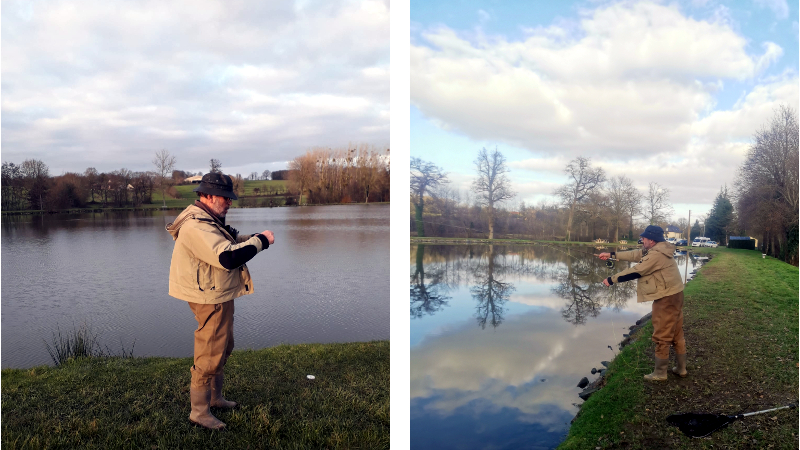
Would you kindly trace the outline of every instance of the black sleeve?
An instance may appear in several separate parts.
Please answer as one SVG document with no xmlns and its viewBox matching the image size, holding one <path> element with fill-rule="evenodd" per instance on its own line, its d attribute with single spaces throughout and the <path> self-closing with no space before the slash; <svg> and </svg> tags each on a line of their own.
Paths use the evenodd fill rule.
<svg viewBox="0 0 800 450">
<path fill-rule="evenodd" d="M 219 262 L 225 269 L 230 270 L 241 266 L 253 258 L 258 252 L 256 246 L 252 245 L 248 245 L 238 249 L 224 252 L 219 255 Z M 270 246 L 266 237 L 260 234 L 258 236 L 262 243 L 262 249 L 266 249 Z"/>
<path fill-rule="evenodd" d="M 618 282 L 625 282 L 640 278 L 641 278 L 641 274 L 637 273 L 634 272 L 629 274 L 618 277 Z"/>
</svg>

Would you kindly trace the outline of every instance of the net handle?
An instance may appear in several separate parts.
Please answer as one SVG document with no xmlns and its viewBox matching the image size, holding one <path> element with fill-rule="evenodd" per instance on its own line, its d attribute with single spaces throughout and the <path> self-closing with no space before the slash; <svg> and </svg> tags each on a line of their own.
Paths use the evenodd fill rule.
<svg viewBox="0 0 800 450">
<path fill-rule="evenodd" d="M 793 405 L 788 405 L 776 408 L 760 411 L 743 414 L 742 413 L 741 417 L 746 417 L 758 414 L 766 413 L 768 412 L 789 408 L 793 408 L 797 406 L 796 404 L 791 404 Z"/>
</svg>

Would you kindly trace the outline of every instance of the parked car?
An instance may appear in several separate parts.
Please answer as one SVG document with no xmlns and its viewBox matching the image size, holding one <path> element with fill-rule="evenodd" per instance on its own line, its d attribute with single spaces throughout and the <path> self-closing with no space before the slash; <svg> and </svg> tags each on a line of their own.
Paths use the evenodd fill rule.
<svg viewBox="0 0 800 450">
<path fill-rule="evenodd" d="M 672 244 L 676 244 L 677 240 L 677 239 L 673 237 L 669 237 L 671 238 L 666 239 L 666 241 Z"/>
<path fill-rule="evenodd" d="M 716 248 L 718 245 L 719 244 L 715 241 L 707 241 L 704 246 L 707 247 L 711 247 Z"/>
<path fill-rule="evenodd" d="M 681 240 L 677 240 L 675 244 L 677 246 L 686 246 L 688 245 L 688 241 L 685 239 L 679 239 Z"/>
<path fill-rule="evenodd" d="M 696 237 L 692 242 L 691 246 L 694 247 L 704 247 L 706 242 L 708 242 L 710 239 L 706 237 Z"/>
</svg>

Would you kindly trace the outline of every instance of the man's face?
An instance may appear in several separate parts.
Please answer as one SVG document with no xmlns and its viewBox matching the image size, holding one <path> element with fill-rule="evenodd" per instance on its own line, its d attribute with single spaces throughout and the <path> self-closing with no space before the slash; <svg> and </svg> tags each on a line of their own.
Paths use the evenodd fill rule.
<svg viewBox="0 0 800 450">
<path fill-rule="evenodd" d="M 225 217 L 232 203 L 232 199 L 220 196 L 212 195 L 210 207 L 215 214 L 220 217 Z"/>
<path fill-rule="evenodd" d="M 643 236 L 642 241 L 644 250 L 648 250 L 653 247 L 656 243 L 656 242 L 648 238 L 644 238 Z"/>
</svg>

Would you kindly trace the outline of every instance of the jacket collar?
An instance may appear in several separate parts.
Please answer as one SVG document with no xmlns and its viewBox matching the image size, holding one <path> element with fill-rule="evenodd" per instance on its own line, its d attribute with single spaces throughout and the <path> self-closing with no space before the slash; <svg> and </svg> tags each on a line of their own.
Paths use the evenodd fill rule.
<svg viewBox="0 0 800 450">
<path fill-rule="evenodd" d="M 213 219 L 224 228 L 225 226 L 225 218 L 217 216 L 210 208 L 199 200 L 195 200 L 194 206 L 201 208 L 205 212 Z"/>
</svg>

